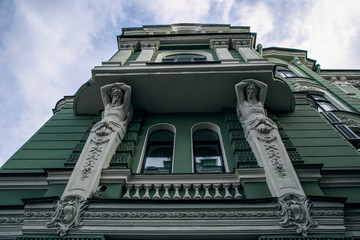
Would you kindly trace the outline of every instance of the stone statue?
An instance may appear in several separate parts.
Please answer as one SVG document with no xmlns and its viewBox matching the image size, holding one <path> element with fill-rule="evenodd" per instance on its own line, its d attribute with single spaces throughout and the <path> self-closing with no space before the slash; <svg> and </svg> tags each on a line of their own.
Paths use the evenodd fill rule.
<svg viewBox="0 0 360 240">
<path fill-rule="evenodd" d="M 246 137 L 248 135 L 250 130 L 254 129 L 261 133 L 269 133 L 273 129 L 277 129 L 276 124 L 270 119 L 266 117 L 266 113 L 264 108 L 264 104 L 266 97 L 267 89 L 267 85 L 257 80 L 251 79 L 246 79 L 235 85 L 235 87 L 237 98 L 237 110 L 239 118 L 243 126 Z"/>
<path fill-rule="evenodd" d="M 106 136 L 115 131 L 119 134 L 121 140 L 125 134 L 127 125 L 128 125 L 132 117 L 131 92 L 131 87 L 123 83 L 113 83 L 101 87 L 101 94 L 104 106 L 104 111 L 102 120 L 95 124 L 92 130 L 95 133 L 100 136 Z"/>
<path fill-rule="evenodd" d="M 66 235 L 68 230 L 78 227 L 82 225 L 81 219 L 84 212 L 89 205 L 87 199 L 93 196 L 99 186 L 102 170 L 108 167 L 111 160 L 118 146 L 121 142 L 126 133 L 127 127 L 131 121 L 133 109 L 131 103 L 131 87 L 123 83 L 112 83 L 104 86 L 100 89 L 104 107 L 103 119 L 94 125 L 85 144 L 65 189 L 61 198 L 56 203 L 51 221 L 46 225 L 50 228 L 57 228 L 58 233 L 62 236 Z"/>
</svg>

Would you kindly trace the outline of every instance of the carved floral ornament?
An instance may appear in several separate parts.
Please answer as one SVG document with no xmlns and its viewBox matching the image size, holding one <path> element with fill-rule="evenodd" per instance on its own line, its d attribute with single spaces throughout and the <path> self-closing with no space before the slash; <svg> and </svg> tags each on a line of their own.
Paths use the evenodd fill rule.
<svg viewBox="0 0 360 240">
<path fill-rule="evenodd" d="M 282 218 L 280 224 L 283 228 L 291 227 L 295 228 L 297 233 L 304 235 L 302 236 L 307 236 L 309 227 L 317 227 L 318 223 L 313 220 L 312 216 L 312 211 L 311 209 L 312 205 L 310 201 L 304 196 L 297 195 L 293 194 L 286 194 L 279 198 L 278 199 L 279 206 L 281 213 Z"/>
<path fill-rule="evenodd" d="M 64 236 L 68 230 L 76 227 L 80 227 L 82 225 L 81 220 L 83 214 L 85 210 L 88 206 L 88 202 L 80 196 L 71 195 L 57 201 L 55 206 L 54 213 L 50 222 L 47 223 L 47 227 L 52 228 L 58 228 L 57 232 L 60 236 Z"/>
</svg>

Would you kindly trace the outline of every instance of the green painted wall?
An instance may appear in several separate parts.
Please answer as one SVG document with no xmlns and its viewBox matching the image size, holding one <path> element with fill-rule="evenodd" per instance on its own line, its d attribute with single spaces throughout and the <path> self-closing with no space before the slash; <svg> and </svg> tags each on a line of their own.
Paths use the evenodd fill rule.
<svg viewBox="0 0 360 240">
<path fill-rule="evenodd" d="M 289 137 L 298 152 L 302 157 L 304 164 L 324 164 L 324 169 L 329 168 L 345 168 L 360 167 L 360 154 L 324 117 L 306 102 L 298 101 L 294 112 L 278 113 L 276 115 L 282 127 Z"/>
<path fill-rule="evenodd" d="M 46 189 L 13 189 L 9 190 L 0 190 L 0 196 L 2 196 L 0 199 L 0 205 L 23 205 L 23 203 L 20 199 L 33 198 L 38 198 L 43 197 L 46 191 Z"/>
<path fill-rule="evenodd" d="M 94 116 L 90 115 L 73 115 L 73 105 L 66 105 L 59 110 L 22 146 L 1 168 L 0 172 L 43 172 L 43 168 L 64 168 L 64 163 L 89 127 L 92 123 Z"/>
<path fill-rule="evenodd" d="M 268 198 L 272 197 L 267 185 L 266 182 L 245 182 L 243 185 L 244 197 L 247 199 Z"/>
</svg>

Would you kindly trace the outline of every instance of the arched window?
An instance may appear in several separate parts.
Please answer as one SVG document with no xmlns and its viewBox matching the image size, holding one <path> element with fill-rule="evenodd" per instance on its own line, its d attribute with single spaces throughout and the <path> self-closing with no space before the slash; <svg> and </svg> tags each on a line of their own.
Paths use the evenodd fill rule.
<svg viewBox="0 0 360 240">
<path fill-rule="evenodd" d="M 179 54 L 174 54 L 165 56 L 162 58 L 162 62 L 206 62 L 207 60 L 206 56 L 198 54 L 190 54 L 183 53 Z"/>
<path fill-rule="evenodd" d="M 195 173 L 221 173 L 225 172 L 224 163 L 221 150 L 219 138 L 218 134 L 216 132 L 209 129 L 199 129 L 193 133 L 193 145 L 194 165 L 194 169 Z"/>
<path fill-rule="evenodd" d="M 158 130 L 151 133 L 148 139 L 144 157 L 141 173 L 154 174 L 162 174 L 171 173 L 172 165 L 173 153 L 174 137 L 174 133 L 168 130 Z"/>
<path fill-rule="evenodd" d="M 323 96 L 314 94 L 311 94 L 311 96 L 314 100 L 316 104 L 317 110 L 320 112 L 325 112 L 338 110 L 338 108 L 332 103 Z"/>
<path fill-rule="evenodd" d="M 276 71 L 284 77 L 286 78 L 293 77 L 298 77 L 298 75 L 287 67 L 283 66 L 276 66 Z"/>
</svg>

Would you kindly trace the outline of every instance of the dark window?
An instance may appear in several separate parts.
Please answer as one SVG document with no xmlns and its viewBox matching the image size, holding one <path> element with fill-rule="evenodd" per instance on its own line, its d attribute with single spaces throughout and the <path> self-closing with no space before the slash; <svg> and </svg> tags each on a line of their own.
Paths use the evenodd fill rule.
<svg viewBox="0 0 360 240">
<path fill-rule="evenodd" d="M 205 56 L 197 54 L 175 54 L 173 55 L 169 55 L 162 58 L 162 62 L 206 62 L 207 60 L 207 58 Z"/>
<path fill-rule="evenodd" d="M 317 109 L 320 112 L 325 112 L 338 110 L 339 109 L 335 106 L 329 101 L 324 97 L 320 95 L 316 95 L 314 94 L 310 96 L 315 100 Z"/>
<path fill-rule="evenodd" d="M 281 66 L 276 66 L 276 71 L 282 75 L 282 76 L 286 78 L 291 77 L 297 77 L 299 76 L 287 67 Z"/>
<path fill-rule="evenodd" d="M 153 132 L 150 136 L 148 140 L 145 154 L 141 173 L 162 174 L 171 173 L 172 165 L 174 136 L 173 132 L 166 130 L 161 130 Z"/>
<path fill-rule="evenodd" d="M 193 135 L 193 145 L 194 161 L 194 165 L 195 173 L 224 173 L 224 168 L 223 159 L 220 146 L 219 138 L 216 132 L 208 129 L 202 129 L 197 131 Z"/>
</svg>

